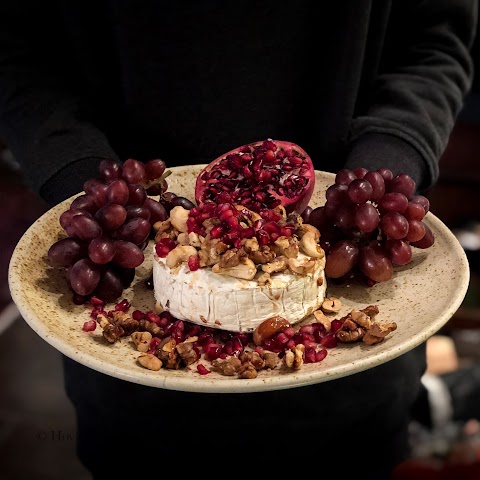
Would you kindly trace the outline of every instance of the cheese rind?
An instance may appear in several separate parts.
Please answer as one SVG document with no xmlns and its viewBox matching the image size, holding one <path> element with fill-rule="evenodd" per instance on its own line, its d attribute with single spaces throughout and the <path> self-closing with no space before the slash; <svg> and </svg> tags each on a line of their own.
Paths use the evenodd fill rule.
<svg viewBox="0 0 480 480">
<path fill-rule="evenodd" d="M 275 315 L 283 316 L 292 324 L 299 322 L 320 307 L 325 296 L 326 284 L 323 259 L 317 261 L 313 272 L 306 275 L 299 275 L 288 272 L 275 273 L 271 275 L 272 285 L 261 286 L 254 280 L 248 281 L 212 272 L 211 268 L 202 268 L 191 272 L 185 262 L 171 270 L 165 263 L 165 259 L 158 257 L 154 252 L 153 271 L 153 278 L 155 299 L 176 318 L 189 321 L 197 324 L 219 328 L 223 330 L 247 332 L 252 331 L 263 321 Z"/>
</svg>

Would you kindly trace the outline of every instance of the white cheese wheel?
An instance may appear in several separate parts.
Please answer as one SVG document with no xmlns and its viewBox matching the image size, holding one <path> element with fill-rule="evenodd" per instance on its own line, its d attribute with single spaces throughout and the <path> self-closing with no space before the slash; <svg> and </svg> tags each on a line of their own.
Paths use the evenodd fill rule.
<svg viewBox="0 0 480 480">
<path fill-rule="evenodd" d="M 165 263 L 165 259 L 158 257 L 154 252 L 153 277 L 155 299 L 166 310 L 179 319 L 224 330 L 246 332 L 254 330 L 256 326 L 268 318 L 277 315 L 284 317 L 292 324 L 300 321 L 320 307 L 325 296 L 326 286 L 323 261 L 318 260 L 314 271 L 306 276 L 285 272 L 271 274 L 272 283 L 268 286 L 259 286 L 255 280 L 248 281 L 212 272 L 211 268 L 202 268 L 192 272 L 184 262 L 171 270 Z"/>
</svg>

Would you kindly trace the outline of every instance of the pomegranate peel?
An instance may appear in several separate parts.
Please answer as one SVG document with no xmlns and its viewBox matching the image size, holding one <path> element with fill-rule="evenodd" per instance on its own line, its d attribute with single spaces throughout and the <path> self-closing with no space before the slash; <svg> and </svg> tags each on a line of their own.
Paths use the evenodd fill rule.
<svg viewBox="0 0 480 480">
<path fill-rule="evenodd" d="M 294 143 L 286 141 L 267 139 L 241 146 L 221 155 L 206 166 L 198 175 L 195 187 L 195 197 L 197 204 L 201 205 L 208 202 L 237 204 L 242 205 L 255 212 L 276 207 L 282 205 L 289 213 L 295 211 L 300 214 L 305 210 L 313 194 L 315 183 L 315 170 L 310 156 L 300 147 Z"/>
</svg>

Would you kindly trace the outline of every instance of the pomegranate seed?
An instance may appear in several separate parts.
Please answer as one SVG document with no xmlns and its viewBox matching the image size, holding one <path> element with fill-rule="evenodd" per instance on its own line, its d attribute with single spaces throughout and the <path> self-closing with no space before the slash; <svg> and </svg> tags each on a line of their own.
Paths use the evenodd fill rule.
<svg viewBox="0 0 480 480">
<path fill-rule="evenodd" d="M 316 361 L 316 354 L 315 347 L 308 347 L 310 348 L 306 348 L 304 354 L 304 362 L 307 363 L 315 363 Z"/>
<path fill-rule="evenodd" d="M 332 333 L 335 333 L 342 327 L 343 323 L 341 320 L 335 319 L 331 321 L 331 329 Z"/>
<path fill-rule="evenodd" d="M 195 271 L 199 269 L 200 267 L 199 260 L 198 256 L 194 255 L 190 255 L 187 262 L 188 266 L 190 271 Z"/>
<path fill-rule="evenodd" d="M 200 375 L 205 375 L 211 372 L 204 366 L 205 365 L 199 364 L 197 366 L 197 370 Z"/>
<path fill-rule="evenodd" d="M 332 334 L 327 334 L 319 343 L 324 347 L 329 348 L 333 348 L 337 346 L 337 341 L 336 337 Z"/>
<path fill-rule="evenodd" d="M 86 332 L 94 331 L 96 329 L 97 323 L 95 320 L 88 320 L 90 321 L 86 321 L 83 325 L 82 330 Z"/>
<path fill-rule="evenodd" d="M 98 309 L 93 309 L 90 315 L 93 319 L 95 319 L 101 314 L 105 316 L 109 315 L 104 310 Z"/>
<path fill-rule="evenodd" d="M 149 321 L 157 324 L 160 325 L 160 318 L 158 315 L 151 311 L 150 311 L 145 314 L 145 319 Z"/>
<path fill-rule="evenodd" d="M 216 343 L 211 343 L 206 346 L 203 347 L 205 354 L 209 360 L 213 360 L 219 358 L 222 352 L 222 346 Z"/>
<path fill-rule="evenodd" d="M 123 299 L 123 300 L 115 305 L 115 310 L 118 311 L 127 312 L 129 309 L 131 305 L 129 301 L 127 299 Z"/>
<path fill-rule="evenodd" d="M 314 330 L 314 328 L 313 324 L 308 324 L 306 325 L 302 325 L 299 329 L 299 333 L 312 334 L 313 334 Z"/>
<path fill-rule="evenodd" d="M 94 307 L 99 309 L 103 309 L 104 305 L 105 307 L 105 302 L 97 297 L 96 296 L 92 296 L 90 299 L 90 304 Z"/>
<path fill-rule="evenodd" d="M 315 362 L 319 362 L 321 361 L 327 356 L 328 352 L 325 348 L 316 352 L 315 357 Z"/>
<path fill-rule="evenodd" d="M 151 341 L 150 341 L 148 353 L 154 354 L 157 347 L 161 342 L 161 339 L 157 337 L 153 337 Z"/>
<path fill-rule="evenodd" d="M 132 318 L 138 321 L 144 319 L 145 317 L 145 313 L 139 310 L 134 310 L 134 312 L 132 314 Z"/>
</svg>

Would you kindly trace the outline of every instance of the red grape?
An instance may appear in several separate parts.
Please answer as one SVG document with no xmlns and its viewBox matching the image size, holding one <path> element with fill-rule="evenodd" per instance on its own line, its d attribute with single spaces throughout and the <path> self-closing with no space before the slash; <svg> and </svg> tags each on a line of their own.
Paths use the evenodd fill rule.
<svg viewBox="0 0 480 480">
<path fill-rule="evenodd" d="M 131 158 L 126 160 L 123 164 L 122 173 L 122 178 L 129 184 L 144 184 L 147 178 L 145 166 L 142 162 Z"/>
<path fill-rule="evenodd" d="M 74 238 L 63 238 L 51 245 L 48 251 L 48 257 L 52 264 L 57 267 L 67 267 L 86 256 L 87 252 L 87 247 L 86 243 Z"/>
<path fill-rule="evenodd" d="M 100 280 L 101 272 L 100 267 L 87 258 L 83 258 L 72 265 L 68 275 L 71 287 L 78 295 L 88 295 L 92 293 L 97 286 Z"/>
<path fill-rule="evenodd" d="M 94 239 L 89 243 L 88 248 L 88 255 L 90 259 L 94 262 L 98 264 L 105 264 L 109 262 L 113 259 L 115 252 L 114 244 L 113 240 L 106 236 L 102 236 Z"/>
<path fill-rule="evenodd" d="M 116 240 L 114 246 L 115 244 L 115 254 L 113 260 L 114 263 L 121 267 L 126 268 L 135 268 L 142 264 L 144 260 L 144 253 L 138 246 L 131 242 L 120 240 Z"/>
</svg>

